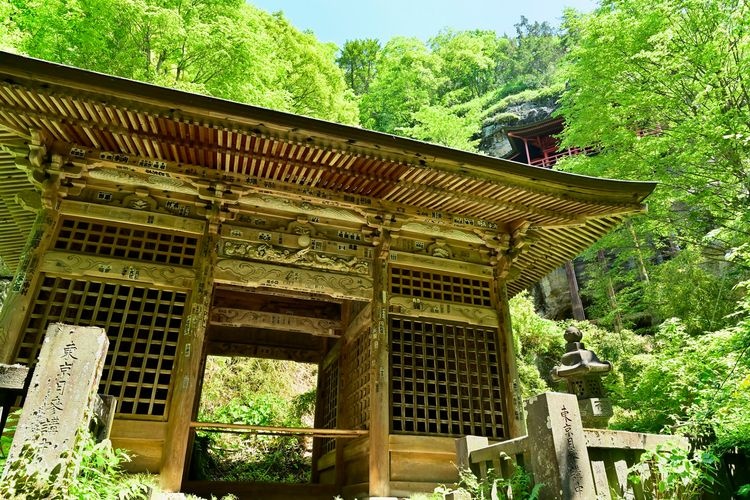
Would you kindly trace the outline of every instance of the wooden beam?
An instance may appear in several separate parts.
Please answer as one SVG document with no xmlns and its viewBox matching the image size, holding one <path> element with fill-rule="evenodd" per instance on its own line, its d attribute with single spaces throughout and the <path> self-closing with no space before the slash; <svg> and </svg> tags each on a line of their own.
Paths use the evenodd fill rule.
<svg viewBox="0 0 750 500">
<path fill-rule="evenodd" d="M 499 326 L 497 310 L 493 308 L 452 303 L 434 300 L 418 299 L 411 297 L 392 295 L 388 302 L 388 311 L 397 314 L 415 318 L 419 317 L 455 321 L 481 326 L 494 327 Z"/>
<path fill-rule="evenodd" d="M 190 289 L 195 279 L 195 271 L 191 268 L 115 258 L 88 255 L 58 251 L 50 251 L 45 254 L 42 262 L 39 267 L 39 271 L 53 275 L 93 278 L 141 283 L 169 288 Z"/>
<path fill-rule="evenodd" d="M 365 276 L 351 276 L 344 274 L 333 273 L 273 265 L 236 259 L 219 259 L 216 265 L 214 279 L 216 283 L 249 287 L 260 287 L 266 289 L 282 289 L 327 295 L 338 298 L 365 301 L 370 299 L 372 291 L 372 279 Z"/>
<path fill-rule="evenodd" d="M 243 197 L 254 194 L 278 196 L 284 199 L 295 199 L 314 203 L 323 201 L 328 207 L 340 207 L 355 211 L 372 218 L 385 211 L 400 219 L 472 229 L 477 228 L 496 231 L 500 226 L 496 220 L 487 220 L 464 213 L 454 213 L 447 211 L 432 211 L 424 207 L 415 207 L 405 203 L 394 202 L 362 195 L 354 195 L 334 190 L 290 182 L 285 182 L 182 163 L 164 161 L 151 158 L 113 153 L 68 143 L 56 142 L 53 147 L 54 152 L 87 169 L 105 167 L 114 172 L 120 172 L 120 182 L 125 184 L 148 185 L 147 178 L 135 178 L 129 181 L 126 175 L 128 171 L 148 175 L 157 175 L 167 182 L 171 179 L 186 182 L 190 185 L 208 181 L 218 182 L 228 189 L 241 194 L 239 198 L 233 197 L 240 207 L 243 203 Z M 564 214 L 562 221 L 569 222 L 579 218 Z M 158 162 L 159 166 L 158 170 L 153 169 L 154 162 Z M 443 195 L 448 196 L 452 191 L 447 190 Z M 247 203 L 253 203 L 250 198 Z"/>
<path fill-rule="evenodd" d="M 504 399 L 505 412 L 504 419 L 507 424 L 507 438 L 520 437 L 526 433 L 526 427 L 523 409 L 523 403 L 521 395 L 520 380 L 517 372 L 515 346 L 512 329 L 506 283 L 498 277 L 495 281 L 496 292 L 495 297 L 499 320 L 498 337 L 498 354 L 501 361 L 502 379 L 502 392 Z"/>
<path fill-rule="evenodd" d="M 70 200 L 62 200 L 60 204 L 60 213 L 62 214 L 104 221 L 123 223 L 157 228 L 161 228 L 180 233 L 195 234 L 203 234 L 206 222 L 198 220 L 158 213 L 153 213 L 108 205 L 102 205 Z"/>
<path fill-rule="evenodd" d="M 209 422 L 201 422 L 193 421 L 189 424 L 191 428 L 203 430 L 210 430 L 214 429 L 220 432 L 236 431 L 242 433 L 248 434 L 271 435 L 304 435 L 317 437 L 354 438 L 368 435 L 368 430 L 327 429 L 315 428 L 301 428 L 236 424 Z"/>
<path fill-rule="evenodd" d="M 59 221 L 59 211 L 45 207 L 38 213 L 32 229 L 23 252 L 23 256 L 15 276 L 10 286 L 8 295 L 0 311 L 0 363 L 11 363 L 15 361 L 16 351 L 23 334 L 22 330 L 30 307 L 32 306 L 38 285 L 41 279 L 41 274 L 38 269 L 40 263 L 46 250 L 51 246 L 56 227 Z"/>
<path fill-rule="evenodd" d="M 320 361 L 323 355 L 322 350 L 316 350 L 293 348 L 255 344 L 248 344 L 224 342 L 208 342 L 206 345 L 206 354 L 217 356 L 234 356 L 251 357 L 268 359 L 289 360 L 304 363 L 316 363 Z"/>
<path fill-rule="evenodd" d="M 214 325 L 240 328 L 245 327 L 303 333 L 317 336 L 332 337 L 340 337 L 335 333 L 341 331 L 342 327 L 341 322 L 330 320 L 251 310 L 218 307 L 211 310 L 210 324 Z"/>
<path fill-rule="evenodd" d="M 447 198 L 480 204 L 484 206 L 499 208 L 568 221 L 577 221 L 583 216 L 556 210 L 542 209 L 526 203 L 521 203 L 463 192 L 457 189 L 447 189 L 410 182 L 402 178 L 391 181 L 372 174 L 359 173 L 352 169 L 347 168 L 347 162 L 332 162 L 328 164 L 315 164 L 264 154 L 260 152 L 246 153 L 241 151 L 224 149 L 209 145 L 200 145 L 200 149 L 209 150 L 216 149 L 216 154 L 244 157 L 265 162 L 271 162 L 321 172 L 325 170 L 347 176 L 357 180 L 377 182 L 381 185 L 392 186 L 391 191 L 383 196 L 381 202 L 387 203 L 389 195 L 408 189 L 412 192 L 434 194 L 434 198 L 442 199 Z M 89 165 L 125 165 L 129 167 L 153 173 L 155 163 L 163 175 L 170 171 L 187 171 L 184 164 L 157 159 L 104 151 L 72 145 L 67 143 L 55 142 L 54 151 L 59 154 L 68 154 L 75 149 L 79 158 L 89 160 Z M 289 187 L 306 185 L 316 190 L 315 181 L 320 175 L 309 175 L 302 179 L 295 179 L 290 182 L 271 181 L 270 184 L 285 184 Z M 639 212 L 643 210 L 643 204 L 625 203 L 613 203 L 585 201 L 589 203 L 611 207 L 624 207 L 630 212 Z M 143 137 L 146 141 L 161 140 L 161 136 L 130 130 L 122 130 L 121 134 L 129 136 Z M 560 196 L 528 185 L 514 187 L 522 191 L 536 191 L 541 196 Z M 221 170 L 216 170 L 221 176 L 221 180 L 226 183 L 233 182 L 231 173 Z M 490 186 L 497 186 L 502 184 L 478 175 L 476 179 Z M 269 187 L 269 181 L 266 177 L 254 183 L 258 186 Z M 189 171 L 211 170 L 191 165 Z M 461 177 L 460 172 L 444 172 L 449 176 Z M 183 140 L 171 138 L 169 143 L 178 144 Z M 118 133 L 116 127 L 107 127 L 110 133 Z M 250 177 L 240 174 L 234 174 L 240 179 Z M 506 187 L 514 183 L 506 181 L 501 187 Z M 186 143 L 186 147 L 196 147 L 191 143 Z"/>
<path fill-rule="evenodd" d="M 493 273 L 492 267 L 483 265 L 457 261 L 443 258 L 434 257 L 427 255 L 420 255 L 390 250 L 389 255 L 389 259 L 391 263 L 428 269 L 470 276 L 480 276 L 488 278 L 492 277 Z"/>
</svg>

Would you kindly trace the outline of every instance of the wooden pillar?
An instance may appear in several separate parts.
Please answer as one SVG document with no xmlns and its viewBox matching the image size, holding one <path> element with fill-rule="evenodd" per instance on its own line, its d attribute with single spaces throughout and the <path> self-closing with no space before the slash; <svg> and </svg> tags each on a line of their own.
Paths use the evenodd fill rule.
<svg viewBox="0 0 750 500">
<path fill-rule="evenodd" d="M 387 266 L 388 246 L 385 241 L 379 257 L 374 260 L 373 271 L 373 298 L 372 303 L 371 354 L 370 390 L 371 398 L 370 404 L 369 453 L 369 493 L 371 497 L 386 497 L 390 495 L 389 434 L 390 432 L 390 356 L 387 314 L 387 301 L 388 271 Z"/>
<path fill-rule="evenodd" d="M 508 438 L 520 437 L 526 433 L 526 428 L 524 416 L 520 383 L 517 370 L 515 345 L 513 337 L 506 282 L 497 276 L 495 280 L 496 285 L 497 307 L 499 323 L 499 351 L 504 387 L 502 388 L 506 410 L 506 418 L 508 434 Z"/>
<path fill-rule="evenodd" d="M 160 479 L 160 486 L 167 491 L 178 491 L 181 485 L 186 461 L 191 422 L 196 398 L 204 344 L 212 295 L 212 278 L 217 256 L 218 234 L 218 224 L 215 219 L 206 225 L 196 271 L 196 279 L 190 295 L 190 311 L 183 324 L 175 370 L 172 380 L 172 391 Z"/>
<path fill-rule="evenodd" d="M 22 329 L 29 310 L 33 302 L 41 277 L 38 269 L 45 253 L 53 242 L 53 238 L 59 218 L 58 177 L 52 177 L 41 184 L 42 195 L 33 192 L 23 193 L 24 208 L 37 211 L 37 216 L 6 299 L 0 312 L 0 363 L 13 363 L 17 347 L 23 333 Z"/>
</svg>

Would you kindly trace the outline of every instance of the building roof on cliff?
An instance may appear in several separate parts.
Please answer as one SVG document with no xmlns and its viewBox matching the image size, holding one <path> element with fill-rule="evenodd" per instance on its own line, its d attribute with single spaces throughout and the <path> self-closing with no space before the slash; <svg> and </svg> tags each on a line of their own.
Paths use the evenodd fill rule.
<svg viewBox="0 0 750 500">
<path fill-rule="evenodd" d="M 161 87 L 0 52 L 0 141 L 17 154 L 21 144 L 32 145 L 42 137 L 48 152 L 85 163 L 87 169 L 118 166 L 118 155 L 127 155 L 124 166 L 147 178 L 154 160 L 171 180 L 161 184 L 164 190 L 179 183 L 201 193 L 221 185 L 229 204 L 249 192 L 288 194 L 369 211 L 396 214 L 390 224 L 398 224 L 398 214 L 480 233 L 488 224 L 510 235 L 516 272 L 508 286 L 512 294 L 524 289 L 562 262 L 575 256 L 627 216 L 644 210 L 643 200 L 653 191 L 655 183 L 620 181 L 573 175 L 330 122 Z M 22 188 L 17 182 L 9 187 L 7 176 L 0 177 L 0 218 L 4 218 L 3 206 L 12 204 L 11 196 Z M 9 244 L 0 248 L 8 261 L 17 260 L 21 248 Z M 12 223 L 0 227 L 0 241 L 4 241 Z M 11 160 L 0 158 L 0 169 Z"/>
</svg>

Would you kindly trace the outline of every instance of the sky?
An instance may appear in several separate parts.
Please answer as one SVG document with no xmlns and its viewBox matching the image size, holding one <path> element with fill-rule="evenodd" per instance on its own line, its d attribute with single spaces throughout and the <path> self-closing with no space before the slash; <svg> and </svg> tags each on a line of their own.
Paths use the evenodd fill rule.
<svg viewBox="0 0 750 500">
<path fill-rule="evenodd" d="M 486 29 L 511 35 L 515 33 L 514 26 L 523 14 L 531 21 L 546 21 L 555 26 L 559 26 L 564 7 L 571 7 L 584 12 L 591 12 L 596 6 L 596 0 L 362 0 L 248 0 L 252 4 L 269 12 L 282 11 L 295 27 L 301 30 L 311 30 L 322 42 L 333 42 L 340 46 L 347 40 L 359 38 L 378 38 L 383 44 L 395 35 L 410 36 L 426 41 L 445 27 L 458 30 Z"/>
</svg>

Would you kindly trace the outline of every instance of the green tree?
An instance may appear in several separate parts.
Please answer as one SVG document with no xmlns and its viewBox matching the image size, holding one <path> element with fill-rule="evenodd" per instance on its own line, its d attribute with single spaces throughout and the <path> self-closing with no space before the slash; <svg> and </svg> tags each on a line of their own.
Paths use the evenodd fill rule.
<svg viewBox="0 0 750 500">
<path fill-rule="evenodd" d="M 333 46 L 320 43 L 311 35 L 297 31 L 280 15 L 270 15 L 240 0 L 2 0 L 0 4 L 0 12 L 8 11 L 13 16 L 0 29 L 12 36 L 10 42 L 16 50 L 34 57 L 125 77 L 267 107 L 351 123 L 356 122 L 356 112 L 352 96 L 347 92 L 342 73 L 335 64 L 335 50 Z"/>
<path fill-rule="evenodd" d="M 342 48 L 336 61 L 339 67 L 343 70 L 347 84 L 353 90 L 355 94 L 360 95 L 368 92 L 371 83 L 375 76 L 376 64 L 377 56 L 381 48 L 380 43 L 377 39 L 357 39 L 353 40 L 347 40 Z"/>
<path fill-rule="evenodd" d="M 510 72 L 517 81 L 527 88 L 536 88 L 552 84 L 558 65 L 565 53 L 565 48 L 562 43 L 563 39 L 556 30 L 546 22 L 530 22 L 525 16 L 521 16 L 519 23 L 515 24 L 516 36 L 513 41 L 514 49 L 511 56 L 515 66 Z"/>
<path fill-rule="evenodd" d="M 274 86 L 287 94 L 288 110 L 297 113 L 349 124 L 357 124 L 357 109 L 354 97 L 347 88 L 341 70 L 335 64 L 336 45 L 320 43 L 312 33 L 300 32 L 293 28 L 283 16 L 277 13 L 267 19 L 267 31 L 272 36 L 278 61 L 281 68 Z"/>
<path fill-rule="evenodd" d="M 567 119 L 562 146 L 594 146 L 602 149 L 599 155 L 589 158 L 578 158 L 567 166 L 572 171 L 597 175 L 658 180 L 662 184 L 650 201 L 652 229 L 661 229 L 682 240 L 697 242 L 710 230 L 720 228 L 728 244 L 748 237 L 750 178 L 747 173 L 750 157 L 750 72 L 750 5 L 740 0 L 612 0 L 590 16 L 568 16 L 567 26 L 577 43 L 572 47 L 565 75 L 568 86 L 562 98 L 561 114 Z"/>
<path fill-rule="evenodd" d="M 403 130 L 407 135 L 417 139 L 440 144 L 450 147 L 467 151 L 475 151 L 479 139 L 471 139 L 477 130 L 478 112 L 473 108 L 461 116 L 449 108 L 438 105 L 422 107 L 411 115 L 416 125 Z"/>
<path fill-rule="evenodd" d="M 442 85 L 441 94 L 448 98 L 446 103 L 463 102 L 480 96 L 488 92 L 498 80 L 497 70 L 508 57 L 511 42 L 505 37 L 499 37 L 495 32 L 478 30 L 456 32 L 449 29 L 440 33 L 430 41 L 430 46 L 433 52 L 442 62 L 441 67 Z M 451 96 L 444 95 L 449 93 L 456 94 Z"/>
<path fill-rule="evenodd" d="M 402 133 L 405 129 L 416 125 L 413 113 L 424 107 L 433 104 L 437 96 L 439 63 L 439 59 L 431 53 L 421 41 L 413 38 L 396 37 L 389 41 L 380 52 L 377 60 L 376 75 L 370 86 L 369 92 L 363 95 L 360 106 L 360 121 L 366 127 L 389 133 Z"/>
</svg>

